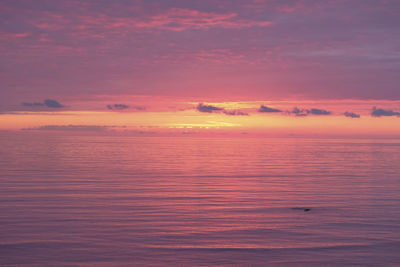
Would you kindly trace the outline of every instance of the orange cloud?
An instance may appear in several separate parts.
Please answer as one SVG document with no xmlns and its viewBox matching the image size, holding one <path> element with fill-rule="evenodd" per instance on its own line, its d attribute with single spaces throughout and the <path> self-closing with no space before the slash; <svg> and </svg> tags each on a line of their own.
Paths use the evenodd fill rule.
<svg viewBox="0 0 400 267">
<path fill-rule="evenodd" d="M 208 29 L 212 27 L 233 28 L 239 28 L 256 26 L 261 27 L 269 26 L 273 24 L 271 21 L 260 21 L 238 18 L 238 14 L 234 13 L 220 14 L 212 12 L 203 12 L 195 10 L 176 8 L 171 8 L 167 12 L 152 17 L 146 21 L 136 23 L 135 26 L 141 28 L 156 28 L 165 30 L 180 31 L 188 29 Z"/>
<path fill-rule="evenodd" d="M 72 29 L 76 32 L 97 33 L 99 38 L 103 35 L 93 30 L 97 29 L 101 32 L 113 30 L 126 32 L 142 30 L 155 30 L 178 31 L 182 31 L 190 29 L 198 29 L 205 30 L 216 27 L 225 28 L 265 27 L 273 25 L 272 21 L 264 21 L 240 18 L 237 13 L 227 13 L 205 12 L 190 9 L 176 8 L 171 8 L 159 14 L 147 16 L 141 18 L 133 17 L 118 17 L 102 14 L 78 16 L 74 17 L 65 15 L 46 13 L 43 17 L 38 20 L 32 20 L 31 23 L 36 27 L 43 30 L 47 30 L 51 31 L 65 29 Z"/>
</svg>

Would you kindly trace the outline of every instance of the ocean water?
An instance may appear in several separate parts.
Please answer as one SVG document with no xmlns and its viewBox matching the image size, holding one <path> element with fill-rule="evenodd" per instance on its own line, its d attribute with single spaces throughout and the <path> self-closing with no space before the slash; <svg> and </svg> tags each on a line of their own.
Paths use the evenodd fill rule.
<svg viewBox="0 0 400 267">
<path fill-rule="evenodd" d="M 59 134 L 0 134 L 0 266 L 400 266 L 400 140 L 358 139 L 230 138 L 88 136 Z"/>
</svg>

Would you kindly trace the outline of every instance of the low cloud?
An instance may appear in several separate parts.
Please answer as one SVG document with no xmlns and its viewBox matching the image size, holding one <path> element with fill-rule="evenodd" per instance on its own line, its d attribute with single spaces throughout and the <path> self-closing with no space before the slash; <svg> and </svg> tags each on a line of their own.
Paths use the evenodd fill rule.
<svg viewBox="0 0 400 267">
<path fill-rule="evenodd" d="M 21 103 L 22 106 L 29 107 L 42 107 L 44 106 L 50 108 L 63 108 L 64 106 L 57 101 L 52 99 L 47 99 L 42 102 L 44 103 L 38 102 L 25 102 Z"/>
<path fill-rule="evenodd" d="M 310 111 L 311 114 L 316 115 L 330 115 L 331 113 L 332 112 L 322 109 L 320 109 L 312 108 Z"/>
<path fill-rule="evenodd" d="M 136 110 L 141 111 L 146 110 L 146 107 L 144 106 L 133 105 L 135 106 L 131 106 L 131 108 Z"/>
<path fill-rule="evenodd" d="M 34 130 L 53 131 L 106 131 L 110 129 L 111 128 L 124 128 L 127 126 L 111 126 L 91 125 L 43 125 L 45 126 L 41 126 L 33 128 L 25 128 L 21 130 Z"/>
<path fill-rule="evenodd" d="M 196 110 L 200 112 L 207 113 L 213 113 L 215 112 L 222 113 L 229 116 L 248 116 L 249 114 L 245 112 L 238 110 L 225 110 L 224 108 L 218 107 L 212 105 L 202 104 L 204 103 L 200 103 L 196 106 Z"/>
<path fill-rule="evenodd" d="M 250 115 L 248 113 L 237 110 L 224 110 L 223 113 L 230 116 L 246 116 Z"/>
<path fill-rule="evenodd" d="M 135 105 L 132 106 L 124 104 L 112 104 L 105 106 L 110 110 L 122 110 L 131 109 L 139 111 L 143 111 L 147 109 L 146 108 L 145 106 Z"/>
<path fill-rule="evenodd" d="M 196 108 L 199 112 L 210 113 L 214 112 L 215 111 L 222 111 L 225 109 L 217 107 L 210 105 L 206 105 L 202 103 L 199 103 Z"/>
<path fill-rule="evenodd" d="M 122 104 L 113 104 L 111 105 L 107 105 L 107 108 L 110 110 L 121 110 L 128 109 L 129 107 L 128 105 Z"/>
<path fill-rule="evenodd" d="M 309 109 L 299 109 L 298 107 L 294 107 L 292 111 L 289 111 L 289 114 L 293 114 L 296 116 L 300 116 L 317 115 L 331 115 L 331 112 L 324 109 L 319 109 L 315 108 Z"/>
<path fill-rule="evenodd" d="M 262 105 L 261 105 L 259 109 L 258 108 L 258 112 L 265 113 L 277 113 L 282 112 L 282 111 L 278 109 L 272 108 Z"/>
<path fill-rule="evenodd" d="M 383 109 L 379 109 L 375 107 L 373 107 L 371 114 L 371 116 L 375 117 L 388 116 L 400 116 L 400 112 L 398 112 L 391 110 Z"/>
<path fill-rule="evenodd" d="M 352 118 L 360 118 L 360 115 L 352 112 L 347 112 L 347 110 L 344 114 L 344 116 Z"/>
<path fill-rule="evenodd" d="M 309 110 L 305 109 L 300 109 L 296 107 L 294 108 L 293 109 L 291 112 L 288 113 L 294 114 L 296 116 L 305 116 L 309 115 L 310 111 L 309 113 Z"/>
</svg>

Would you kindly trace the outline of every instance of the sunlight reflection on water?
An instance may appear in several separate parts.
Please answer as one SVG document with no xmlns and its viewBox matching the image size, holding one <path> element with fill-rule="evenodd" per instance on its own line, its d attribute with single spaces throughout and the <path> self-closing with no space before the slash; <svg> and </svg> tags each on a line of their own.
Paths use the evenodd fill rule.
<svg viewBox="0 0 400 267">
<path fill-rule="evenodd" d="M 14 264 L 79 266 L 140 265 L 275 265 L 375 265 L 400 263 L 400 257 L 397 250 L 400 246 L 400 140 L 347 140 L 256 138 L 186 138 L 44 135 L 32 135 L 0 135 L 2 145 L 0 149 L 0 265 Z"/>
</svg>

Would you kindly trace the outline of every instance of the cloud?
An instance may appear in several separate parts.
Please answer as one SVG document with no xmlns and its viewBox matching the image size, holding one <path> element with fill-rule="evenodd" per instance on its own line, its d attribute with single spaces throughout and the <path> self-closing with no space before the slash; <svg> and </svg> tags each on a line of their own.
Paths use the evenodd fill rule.
<svg viewBox="0 0 400 267">
<path fill-rule="evenodd" d="M 375 107 L 373 107 L 371 114 L 371 116 L 375 117 L 388 116 L 400 116 L 400 112 L 397 112 L 392 110 L 378 109 Z"/>
<path fill-rule="evenodd" d="M 273 23 L 270 21 L 261 21 L 239 18 L 237 13 L 227 13 L 223 14 L 211 12 L 204 12 L 196 10 L 180 8 L 172 8 L 161 14 L 156 15 L 145 21 L 137 21 L 133 25 L 139 28 L 157 28 L 165 30 L 178 31 L 189 29 L 208 29 L 212 27 L 230 28 L 261 27 L 271 26 Z"/>
<path fill-rule="evenodd" d="M 141 30 L 155 30 L 174 31 L 176 32 L 193 29 L 203 30 L 207 30 L 211 28 L 219 28 L 238 29 L 252 27 L 266 27 L 274 25 L 273 21 L 241 18 L 237 12 L 222 13 L 199 11 L 200 10 L 181 8 L 171 8 L 161 12 L 158 14 L 142 17 L 117 17 L 104 15 L 95 17 L 90 16 L 78 17 L 78 20 L 93 28 L 100 27 L 104 30 L 108 31 L 117 30 L 121 31 L 126 30 L 131 31 L 132 29 Z M 36 26 L 40 28 L 48 28 L 47 23 L 43 24 L 37 23 Z M 80 30 L 78 25 L 76 25 L 77 30 Z"/>
<path fill-rule="evenodd" d="M 135 105 L 131 106 L 124 104 L 112 104 L 105 106 L 110 110 L 118 110 L 133 109 L 138 111 L 142 111 L 146 110 L 146 108 L 145 106 Z"/>
<path fill-rule="evenodd" d="M 258 112 L 265 113 L 275 113 L 282 112 L 282 111 L 278 109 L 272 108 L 262 105 L 261 105 L 259 109 L 258 108 Z"/>
<path fill-rule="evenodd" d="M 25 102 L 21 103 L 22 106 L 29 107 L 42 107 L 44 106 L 50 108 L 61 108 L 65 107 L 58 102 L 58 101 L 51 99 L 47 99 L 42 102 L 44 103 L 38 102 Z"/>
<path fill-rule="evenodd" d="M 293 114 L 296 116 L 301 116 L 316 115 L 331 115 L 331 112 L 323 109 L 311 108 L 313 109 L 299 109 L 298 107 L 294 107 L 293 110 L 288 112 L 289 114 Z"/>
<path fill-rule="evenodd" d="M 146 107 L 145 106 L 141 106 L 135 105 L 130 107 L 136 110 L 141 111 L 146 110 Z"/>
<path fill-rule="evenodd" d="M 225 109 L 217 107 L 210 105 L 206 105 L 202 103 L 201 104 L 200 102 L 196 108 L 199 112 L 210 113 L 214 112 L 215 111 L 222 111 Z"/>
<path fill-rule="evenodd" d="M 309 115 L 310 111 L 306 109 L 300 109 L 296 107 L 295 106 L 291 112 L 288 112 L 296 115 L 294 116 L 305 116 Z"/>
<path fill-rule="evenodd" d="M 245 112 L 238 110 L 226 110 L 223 108 L 210 105 L 202 104 L 204 103 L 199 103 L 196 108 L 199 112 L 207 113 L 220 112 L 221 112 L 226 115 L 231 116 L 248 116 L 249 114 Z"/>
<path fill-rule="evenodd" d="M 347 112 L 347 110 L 344 114 L 344 116 L 352 118 L 360 118 L 360 115 L 352 112 Z"/>
<path fill-rule="evenodd" d="M 311 114 L 316 115 L 330 115 L 331 113 L 332 112 L 322 109 L 320 109 L 312 108 L 310 111 Z"/>
<path fill-rule="evenodd" d="M 2 17 L 7 17 L 7 23 L 2 23 L 0 33 L 3 68 L 2 84 L 13 84 L 14 88 L 2 99 L 16 99 L 25 92 L 39 90 L 44 96 L 52 94 L 56 85 L 58 95 L 72 96 L 89 95 L 95 87 L 96 93 L 102 95 L 114 94 L 155 95 L 165 91 L 167 95 L 182 96 L 198 94 L 203 98 L 216 93 L 213 88 L 228 86 L 231 93 L 238 97 L 262 100 L 269 96 L 282 99 L 290 95 L 301 95 L 308 99 L 400 99 L 396 75 L 399 70 L 398 37 L 398 17 L 393 6 L 398 6 L 397 1 L 317 1 L 273 0 L 253 1 L 258 4 L 251 9 L 246 6 L 252 1 L 164 1 L 160 0 L 144 1 L 77 1 L 59 0 L 55 1 L 26 1 L 24 5 L 11 1 L 1 1 Z M 324 7 L 306 15 L 295 11 L 320 5 Z M 152 66 L 157 66 L 157 72 L 164 73 L 162 81 L 150 78 L 155 70 Z M 186 69 L 186 79 L 178 79 L 180 68 Z M 46 59 L 38 65 L 37 55 L 46 55 Z M 219 49 L 231 50 L 232 54 L 218 52 Z M 54 71 L 54 66 L 63 66 L 63 71 Z M 98 76 L 108 82 L 99 82 Z M 22 70 L 26 70 L 23 75 L 18 75 Z M 222 82 L 229 80 L 229 85 Z M 198 55 L 198 61 L 193 55 Z"/>
<path fill-rule="evenodd" d="M 250 115 L 248 113 L 237 110 L 224 110 L 223 113 L 230 116 L 246 116 Z"/>
<path fill-rule="evenodd" d="M 121 110 L 128 109 L 129 107 L 128 105 L 122 104 L 114 104 L 112 105 L 107 105 L 107 108 L 111 110 Z"/>
<path fill-rule="evenodd" d="M 65 107 L 58 102 L 58 101 L 51 99 L 46 99 L 45 101 L 44 99 L 44 104 L 46 107 L 53 108 L 60 108 Z"/>
<path fill-rule="evenodd" d="M 43 125 L 45 126 L 41 126 L 33 128 L 25 128 L 21 130 L 34 130 L 53 131 L 106 131 L 110 129 L 111 128 L 124 128 L 127 126 L 111 126 L 91 125 Z"/>
<path fill-rule="evenodd" d="M 88 14 L 82 15 L 77 14 L 72 17 L 68 16 L 45 13 L 47 16 L 36 18 L 32 23 L 37 29 L 47 31 L 62 31 L 67 28 L 76 32 L 83 33 L 93 36 L 102 37 L 103 35 L 98 33 L 98 30 L 106 34 L 111 34 L 116 31 L 121 32 L 144 31 L 150 32 L 154 30 L 169 31 L 178 32 L 188 30 L 207 30 L 212 28 L 239 29 L 253 27 L 268 27 L 274 25 L 274 22 L 267 20 L 260 20 L 242 17 L 239 13 L 234 11 L 221 13 L 209 11 L 202 11 L 194 9 L 184 8 L 169 8 L 164 10 L 159 9 L 156 13 L 150 14 L 142 14 L 135 16 L 128 17 L 111 15 L 104 12 L 99 15 Z M 86 28 L 81 26 L 86 24 Z"/>
<path fill-rule="evenodd" d="M 23 106 L 33 107 L 44 106 L 44 104 L 39 102 L 32 102 L 34 103 L 28 102 L 24 102 L 20 104 Z"/>
</svg>

